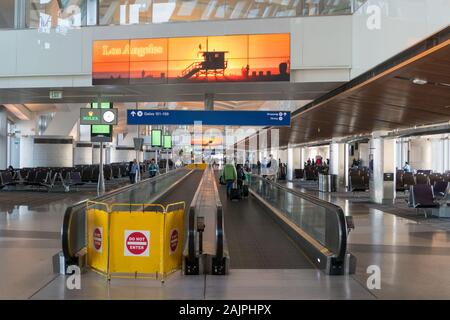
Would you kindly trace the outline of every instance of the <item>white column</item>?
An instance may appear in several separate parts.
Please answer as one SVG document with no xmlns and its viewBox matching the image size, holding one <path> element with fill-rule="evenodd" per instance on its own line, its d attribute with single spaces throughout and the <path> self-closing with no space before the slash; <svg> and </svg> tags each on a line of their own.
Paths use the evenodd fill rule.
<svg viewBox="0 0 450 320">
<path fill-rule="evenodd" d="M 348 143 L 342 143 L 332 142 L 330 145 L 330 161 L 329 174 L 337 175 L 337 186 L 338 190 L 345 190 L 348 185 Z"/>
<path fill-rule="evenodd" d="M 287 154 L 287 180 L 293 180 L 294 176 L 294 151 L 295 149 L 288 145 Z"/>
<path fill-rule="evenodd" d="M 8 124 L 7 119 L 7 112 L 5 107 L 1 106 L 0 107 L 0 170 L 3 170 L 7 168 L 8 150 L 8 146 L 7 144 L 8 140 L 7 135 L 8 133 L 7 128 Z"/>
<path fill-rule="evenodd" d="M 450 170 L 450 136 L 447 135 L 444 141 L 444 155 L 443 160 L 444 158 L 444 172 L 448 170 Z"/>
<path fill-rule="evenodd" d="M 8 130 L 7 109 L 2 106 L 0 106 L 0 170 L 6 169 L 7 168 L 8 158 Z"/>
<path fill-rule="evenodd" d="M 381 135 L 383 133 L 375 132 L 370 142 L 370 150 L 372 165 L 369 164 L 369 168 L 373 170 L 370 175 L 370 197 L 372 202 L 380 204 L 392 204 L 396 196 L 395 170 L 396 160 L 396 143 L 395 139 L 384 139 Z"/>
<path fill-rule="evenodd" d="M 305 147 L 301 147 L 303 148 L 300 148 L 300 169 L 304 169 L 304 164 L 307 159 L 306 158 L 305 152 Z"/>
</svg>

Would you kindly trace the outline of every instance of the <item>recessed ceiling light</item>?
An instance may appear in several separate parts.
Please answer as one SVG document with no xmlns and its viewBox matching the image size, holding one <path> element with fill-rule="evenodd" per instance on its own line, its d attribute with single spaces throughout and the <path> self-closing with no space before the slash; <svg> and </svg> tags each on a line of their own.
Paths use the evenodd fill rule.
<svg viewBox="0 0 450 320">
<path fill-rule="evenodd" d="M 415 78 L 411 81 L 415 84 L 420 85 L 424 85 L 428 83 L 427 80 L 416 78 Z"/>
</svg>

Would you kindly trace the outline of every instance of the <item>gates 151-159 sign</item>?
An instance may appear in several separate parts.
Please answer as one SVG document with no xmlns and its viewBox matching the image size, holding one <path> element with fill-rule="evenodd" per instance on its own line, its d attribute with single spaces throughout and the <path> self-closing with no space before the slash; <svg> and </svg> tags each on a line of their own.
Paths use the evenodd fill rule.
<svg viewBox="0 0 450 320">
<path fill-rule="evenodd" d="M 112 84 L 154 84 L 177 83 L 218 82 L 290 81 L 290 34 L 263 34 L 259 35 L 243 35 L 142 39 L 93 41 L 93 85 Z"/>
</svg>

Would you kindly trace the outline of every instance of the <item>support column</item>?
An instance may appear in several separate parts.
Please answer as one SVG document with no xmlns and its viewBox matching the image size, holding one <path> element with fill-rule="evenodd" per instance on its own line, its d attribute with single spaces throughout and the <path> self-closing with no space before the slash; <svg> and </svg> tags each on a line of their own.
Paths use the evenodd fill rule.
<svg viewBox="0 0 450 320">
<path fill-rule="evenodd" d="M 23 29 L 27 28 L 27 23 L 29 12 L 29 1 L 25 0 L 15 0 L 14 17 L 14 25 L 15 29 Z"/>
<path fill-rule="evenodd" d="M 87 25 L 90 26 L 99 25 L 99 0 L 87 0 L 86 6 L 87 8 Z"/>
<path fill-rule="evenodd" d="M 210 111 L 214 110 L 214 94 L 208 93 L 205 94 L 204 103 L 204 109 L 206 110 L 210 110 Z"/>
<path fill-rule="evenodd" d="M 8 140 L 7 133 L 8 135 L 7 126 L 7 112 L 5 107 L 1 106 L 0 107 L 0 170 L 3 170 L 7 168 L 8 150 L 8 143 L 7 145 Z"/>
<path fill-rule="evenodd" d="M 287 154 L 287 180 L 293 180 L 294 178 L 294 148 L 288 145 Z"/>
<path fill-rule="evenodd" d="M 372 139 L 370 141 L 370 154 L 369 158 L 370 182 L 369 184 L 371 201 L 378 204 L 392 204 L 396 196 L 396 185 L 395 181 L 396 177 L 395 171 L 396 159 L 396 143 L 395 139 L 384 139 L 381 132 L 375 132 Z"/>
<path fill-rule="evenodd" d="M 348 170 L 349 166 L 348 164 L 349 154 L 348 156 L 349 145 L 346 143 L 331 142 L 330 147 L 330 157 L 329 174 L 336 175 L 337 177 L 337 191 L 346 191 L 348 186 Z"/>
<path fill-rule="evenodd" d="M 300 169 L 304 169 L 305 166 L 304 165 L 305 161 L 308 161 L 306 160 L 305 151 L 305 147 L 301 147 L 299 152 L 300 156 L 300 160 L 299 158 L 300 164 Z"/>
</svg>

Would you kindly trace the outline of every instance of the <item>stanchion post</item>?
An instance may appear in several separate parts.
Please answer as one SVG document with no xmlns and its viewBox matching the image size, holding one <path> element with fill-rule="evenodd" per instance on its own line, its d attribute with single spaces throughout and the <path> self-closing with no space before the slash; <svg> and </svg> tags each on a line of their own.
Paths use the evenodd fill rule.
<svg viewBox="0 0 450 320">
<path fill-rule="evenodd" d="M 97 188 L 97 192 L 99 196 L 103 195 L 105 192 L 104 170 L 103 168 L 104 166 L 103 147 L 103 142 L 100 142 L 100 156 L 99 171 L 98 184 Z"/>
</svg>

